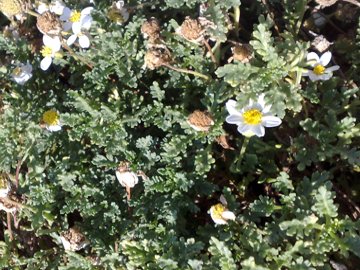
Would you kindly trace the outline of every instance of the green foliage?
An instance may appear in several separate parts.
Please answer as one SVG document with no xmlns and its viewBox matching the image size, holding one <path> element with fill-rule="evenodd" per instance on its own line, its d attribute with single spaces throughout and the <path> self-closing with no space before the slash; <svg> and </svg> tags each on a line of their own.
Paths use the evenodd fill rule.
<svg viewBox="0 0 360 270">
<path fill-rule="evenodd" d="M 277 269 L 331 269 L 330 259 L 346 264 L 350 270 L 360 258 L 360 222 L 355 220 L 360 186 L 356 180 L 360 171 L 359 122 L 360 23 L 339 23 L 335 19 L 340 3 L 322 11 L 332 24 L 337 26 L 336 31 L 329 33 L 330 28 L 310 29 L 307 23 L 313 11 L 310 1 L 273 0 L 269 1 L 203 0 L 126 1 L 125 6 L 130 13 L 129 20 L 119 25 L 109 19 L 110 1 L 97 0 L 94 5 L 92 26 L 87 34 L 90 38 L 91 47 L 84 49 L 76 42 L 69 51 L 62 45 L 62 58 L 55 58 L 47 71 L 40 70 L 42 37 L 36 26 L 36 20 L 28 15 L 24 23 L 19 24 L 19 37 L 13 37 L 3 28 L 11 22 L 0 16 L 0 83 L 0 176 L 16 185 L 12 199 L 19 201 L 16 215 L 11 214 L 12 232 L 8 228 L 6 212 L 1 209 L 0 269 L 179 269 L 190 270 L 243 269 L 254 270 Z M 280 126 L 266 129 L 265 137 L 247 139 L 225 120 L 228 115 L 225 104 L 230 99 L 236 100 L 239 109 L 248 105 L 250 99 L 255 100 L 263 93 L 272 115 L 276 115 L 283 121 Z M 306 60 L 307 53 L 314 50 L 310 42 L 314 34 L 322 34 L 332 41 L 333 63 L 341 66 L 328 81 L 313 81 L 303 75 L 310 67 Z M 199 18 L 202 3 L 201 21 L 207 23 L 205 39 L 198 42 L 190 42 L 176 32 L 186 17 Z M 90 244 L 80 250 L 65 250 L 62 240 L 63 233 L 76 226 Z M 214 223 L 208 209 L 220 202 L 237 217 L 223 225 Z M 213 122 L 201 132 L 192 128 L 189 117 L 195 110 L 208 111 Z M 13 77 L 16 65 L 28 61 L 33 65 L 32 77 L 23 85 L 17 84 Z M 128 190 L 117 179 L 116 170 L 127 161 L 133 178 L 140 181 Z M 50 133 L 43 121 L 43 113 L 50 109 L 58 111 L 62 130 Z M 171 60 L 154 69 L 145 66 L 150 50 L 171 54 Z M 144 36 L 143 22 L 152 17 L 157 17 L 161 29 L 155 39 Z M 241 61 L 231 57 L 234 47 L 240 44 L 250 45 L 249 61 Z M 90 4 L 85 1 L 66 1 L 69 7 L 81 10 Z"/>
</svg>

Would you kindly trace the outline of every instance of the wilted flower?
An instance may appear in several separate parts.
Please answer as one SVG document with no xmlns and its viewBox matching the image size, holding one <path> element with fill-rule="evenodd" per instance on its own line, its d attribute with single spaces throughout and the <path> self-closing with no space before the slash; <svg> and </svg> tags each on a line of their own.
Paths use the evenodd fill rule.
<svg viewBox="0 0 360 270">
<path fill-rule="evenodd" d="M 209 210 L 209 213 L 212 219 L 215 223 L 220 225 L 224 225 L 228 223 L 228 220 L 235 220 L 236 217 L 235 214 L 227 209 L 227 203 L 225 198 L 221 194 L 220 201 L 222 202 L 212 206 L 211 207 Z"/>
<path fill-rule="evenodd" d="M 0 11 L 6 16 L 10 19 L 11 19 L 14 17 L 19 20 L 23 19 L 23 14 L 25 10 L 26 6 L 26 5 L 25 1 L 21 0 L 0 0 Z"/>
<path fill-rule="evenodd" d="M 52 37 L 45 35 L 43 37 L 43 41 L 44 45 L 41 50 L 40 52 L 44 58 L 42 60 L 40 66 L 42 70 L 47 70 L 51 64 L 53 59 L 57 54 L 61 47 L 61 43 L 59 38 L 58 36 Z"/>
<path fill-rule="evenodd" d="M 11 75 L 14 81 L 19 84 L 22 85 L 24 85 L 32 76 L 32 66 L 30 63 L 22 64 L 22 63 L 18 65 L 17 66 L 13 71 Z"/>
<path fill-rule="evenodd" d="M 195 110 L 194 112 L 190 114 L 187 120 L 187 122 L 194 130 L 199 131 L 205 131 L 207 132 L 214 123 L 213 119 L 209 112 L 205 111 Z"/>
<path fill-rule="evenodd" d="M 89 30 L 91 26 L 93 20 L 91 14 L 90 14 L 93 9 L 93 7 L 88 7 L 84 9 L 80 12 L 76 10 L 70 10 L 69 8 L 65 7 L 63 13 L 60 18 L 61 20 L 66 21 L 64 24 L 64 30 L 67 31 L 72 28 L 73 33 L 76 34 L 81 33 L 82 29 Z"/>
<path fill-rule="evenodd" d="M 160 36 L 160 32 L 161 30 L 159 22 L 156 18 L 152 17 L 143 23 L 141 28 L 141 32 L 143 35 L 145 39 L 155 40 L 159 38 Z"/>
<path fill-rule="evenodd" d="M 107 15 L 109 19 L 120 25 L 126 22 L 129 18 L 129 13 L 127 9 L 127 8 L 124 7 L 124 1 L 116 1 L 118 2 L 113 2 L 112 6 L 109 9 Z"/>
<path fill-rule="evenodd" d="M 332 56 L 331 52 L 327 51 L 329 52 L 324 53 L 320 58 L 316 53 L 312 52 L 308 53 L 307 58 L 308 63 L 314 68 L 311 70 L 309 70 L 302 75 L 305 76 L 309 76 L 310 80 L 314 81 L 323 80 L 327 80 L 331 78 L 332 76 L 332 72 L 338 70 L 339 66 L 337 65 L 327 68 L 324 67 L 328 65 L 330 61 Z"/>
<path fill-rule="evenodd" d="M 271 105 L 265 105 L 264 94 L 263 94 L 258 97 L 258 101 L 254 103 L 251 98 L 248 105 L 240 110 L 236 109 L 237 105 L 235 100 L 229 100 L 226 104 L 226 108 L 230 115 L 226 118 L 226 122 L 230 124 L 235 124 L 238 126 L 237 129 L 240 133 L 247 137 L 255 135 L 262 138 L 265 134 L 265 127 L 275 127 L 281 125 L 281 119 L 275 116 L 272 116 L 270 112 Z"/>
<path fill-rule="evenodd" d="M 62 26 L 61 22 L 56 14 L 49 11 L 46 11 L 37 17 L 37 27 L 42 34 L 51 35 L 58 35 L 60 34 L 62 30 Z"/>
<path fill-rule="evenodd" d="M 116 174 L 117 179 L 119 182 L 123 187 L 132 188 L 137 184 L 139 180 L 137 174 L 131 171 L 129 167 L 129 163 L 127 162 L 121 162 L 115 174 Z"/>
<path fill-rule="evenodd" d="M 248 63 L 252 57 L 252 48 L 247 44 L 239 44 L 234 47 L 231 48 L 233 55 L 229 60 L 230 60 L 229 62 L 233 60 L 239 61 L 243 63 Z"/>
<path fill-rule="evenodd" d="M 197 43 L 201 42 L 204 38 L 204 34 L 206 30 L 203 27 L 197 19 L 191 19 L 190 17 L 186 17 L 184 21 L 180 27 L 176 29 L 176 33 L 178 34 L 189 41 Z"/>
<path fill-rule="evenodd" d="M 42 121 L 44 122 L 46 129 L 52 132 L 61 130 L 62 127 L 60 121 L 60 117 L 58 113 L 54 110 L 48 110 L 43 114 Z"/>
<path fill-rule="evenodd" d="M 171 61 L 171 56 L 169 51 L 166 47 L 165 49 L 161 48 L 150 48 L 146 53 L 144 59 L 145 64 L 143 65 L 151 70 L 153 70 L 159 67 L 170 63 Z"/>
<path fill-rule="evenodd" d="M 89 245 L 89 242 L 83 234 L 81 233 L 79 228 L 75 226 L 66 231 L 61 234 L 60 238 L 64 247 L 65 250 L 76 251 L 80 250 Z"/>
</svg>

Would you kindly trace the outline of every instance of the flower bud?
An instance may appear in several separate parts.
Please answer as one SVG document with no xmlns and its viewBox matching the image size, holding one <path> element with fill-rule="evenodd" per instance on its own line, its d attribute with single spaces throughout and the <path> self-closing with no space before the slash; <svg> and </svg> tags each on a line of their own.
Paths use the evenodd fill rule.
<svg viewBox="0 0 360 270">
<path fill-rule="evenodd" d="M 187 122 L 194 130 L 199 131 L 205 131 L 207 132 L 214 123 L 213 119 L 209 112 L 205 111 L 196 110 L 191 114 L 190 114 L 187 120 Z"/>
<path fill-rule="evenodd" d="M 77 227 L 75 226 L 62 233 L 60 237 L 61 240 L 65 250 L 76 251 L 80 250 L 89 245 L 89 241 L 86 238 L 80 231 L 81 230 Z"/>
</svg>

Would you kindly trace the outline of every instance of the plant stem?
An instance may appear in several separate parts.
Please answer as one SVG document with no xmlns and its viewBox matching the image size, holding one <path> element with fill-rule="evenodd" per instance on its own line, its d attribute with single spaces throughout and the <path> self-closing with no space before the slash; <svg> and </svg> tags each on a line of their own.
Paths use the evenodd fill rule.
<svg viewBox="0 0 360 270">
<path fill-rule="evenodd" d="M 342 0 L 342 1 L 350 3 L 355 5 L 359 7 L 360 7 L 360 3 L 358 1 L 354 0 Z"/>
<path fill-rule="evenodd" d="M 41 15 L 31 10 L 26 10 L 26 13 L 30 15 L 35 17 L 39 17 Z"/>
<path fill-rule="evenodd" d="M 89 67 L 91 69 L 93 69 L 93 64 L 88 62 L 86 59 L 78 55 L 64 42 L 62 42 L 62 46 L 66 49 L 75 60 L 78 60 Z"/>
<path fill-rule="evenodd" d="M 207 49 L 213 62 L 217 65 L 218 64 L 217 60 L 214 55 L 212 49 L 207 41 L 207 39 L 206 41 L 204 38 L 203 43 Z"/>
<path fill-rule="evenodd" d="M 12 231 L 11 222 L 11 215 L 8 211 L 7 216 L 7 225 L 9 232 L 10 240 L 12 241 L 14 239 Z"/>
<path fill-rule="evenodd" d="M 239 157 L 238 162 L 239 166 L 240 165 L 244 155 L 246 151 L 246 149 L 250 140 L 251 137 L 244 137 L 244 138 L 241 148 Z"/>
<path fill-rule="evenodd" d="M 198 77 L 202 78 L 209 81 L 210 77 L 201 73 L 195 71 L 179 68 L 173 66 L 169 64 L 164 64 L 162 65 L 170 69 L 174 70 L 178 72 L 189 74 L 191 74 Z"/>
<path fill-rule="evenodd" d="M 239 6 L 235 6 L 233 7 L 234 11 L 234 21 L 235 33 L 236 37 L 239 37 L 240 21 L 240 8 Z"/>
</svg>

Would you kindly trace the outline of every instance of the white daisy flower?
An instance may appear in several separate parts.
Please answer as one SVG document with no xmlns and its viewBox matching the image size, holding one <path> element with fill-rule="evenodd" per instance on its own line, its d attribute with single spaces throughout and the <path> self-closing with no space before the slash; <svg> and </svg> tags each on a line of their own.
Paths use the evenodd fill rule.
<svg viewBox="0 0 360 270">
<path fill-rule="evenodd" d="M 33 70 L 32 66 L 28 61 L 26 64 L 22 64 L 22 63 L 18 65 L 17 66 L 13 71 L 11 75 L 14 81 L 19 84 L 22 85 L 24 85 L 32 76 L 32 70 Z"/>
<path fill-rule="evenodd" d="M 82 29 L 89 30 L 91 26 L 92 20 L 93 20 L 91 15 L 90 14 L 93 9 L 93 7 L 88 7 L 84 9 L 80 12 L 76 10 L 70 10 L 70 9 L 66 7 L 63 13 L 60 17 L 61 21 L 65 21 L 64 26 L 64 30 L 68 32 L 71 28 L 74 34 L 79 33 L 80 33 Z"/>
<path fill-rule="evenodd" d="M 56 14 L 57 15 L 61 16 L 63 13 L 65 8 L 66 8 L 65 4 L 61 1 L 59 0 L 55 0 L 57 1 L 54 1 L 49 4 L 42 2 L 37 6 L 36 10 L 39 14 L 43 14 L 44 12 L 49 11 Z"/>
<path fill-rule="evenodd" d="M 61 125 L 59 113 L 54 110 L 49 110 L 45 112 L 42 117 L 42 121 L 44 122 L 46 129 L 52 132 L 58 131 L 62 129 L 62 125 Z"/>
<path fill-rule="evenodd" d="M 47 35 L 43 35 L 43 41 L 44 45 L 40 52 L 44 58 L 42 60 L 40 65 L 41 69 L 45 71 L 46 70 L 48 69 L 52 62 L 53 58 L 57 56 L 57 54 L 61 47 L 61 43 L 59 37 L 57 36 L 53 37 L 53 38 Z"/>
<path fill-rule="evenodd" d="M 315 52 L 311 52 L 307 54 L 307 60 L 309 63 L 313 68 L 312 70 L 309 70 L 302 75 L 305 76 L 309 76 L 309 77 L 311 81 L 326 80 L 330 79 L 332 76 L 332 72 L 338 70 L 340 67 L 337 65 L 326 68 L 324 67 L 327 66 L 331 60 L 332 55 L 330 51 L 323 53 L 320 58 Z"/>
<path fill-rule="evenodd" d="M 124 1 L 116 1 L 118 2 L 113 2 L 113 3 L 109 10 L 107 14 L 110 20 L 114 21 L 116 24 L 120 25 L 127 21 L 128 20 L 130 15 L 127 9 L 127 8 L 124 7 L 125 5 Z"/>
<path fill-rule="evenodd" d="M 70 46 L 78 39 L 79 40 L 79 44 L 81 48 L 89 48 L 90 46 L 90 41 L 88 35 L 84 33 L 80 31 L 81 32 L 74 32 L 67 40 L 67 45 Z"/>
<path fill-rule="evenodd" d="M 237 130 L 246 137 L 250 137 L 255 135 L 262 138 L 265 134 L 265 127 L 274 127 L 279 126 L 282 122 L 280 118 L 271 115 L 270 110 L 272 105 L 265 105 L 264 94 L 263 94 L 258 97 L 258 101 L 254 103 L 251 98 L 248 105 L 240 110 L 237 109 L 237 104 L 235 100 L 229 100 L 226 104 L 226 108 L 230 115 L 226 117 L 226 122 L 230 124 L 235 124 L 238 126 Z"/>
<path fill-rule="evenodd" d="M 139 180 L 137 174 L 131 171 L 121 171 L 117 170 L 116 173 L 117 180 L 119 181 L 119 182 L 123 187 L 132 188 L 137 184 Z"/>
<path fill-rule="evenodd" d="M 223 203 L 219 203 L 215 205 L 214 205 L 209 209 L 209 213 L 212 219 L 215 223 L 220 225 L 224 225 L 228 223 L 228 220 L 232 220 L 234 221 L 236 217 L 234 213 L 226 208 L 227 204 L 226 199 L 221 194 L 220 201 Z"/>
</svg>

